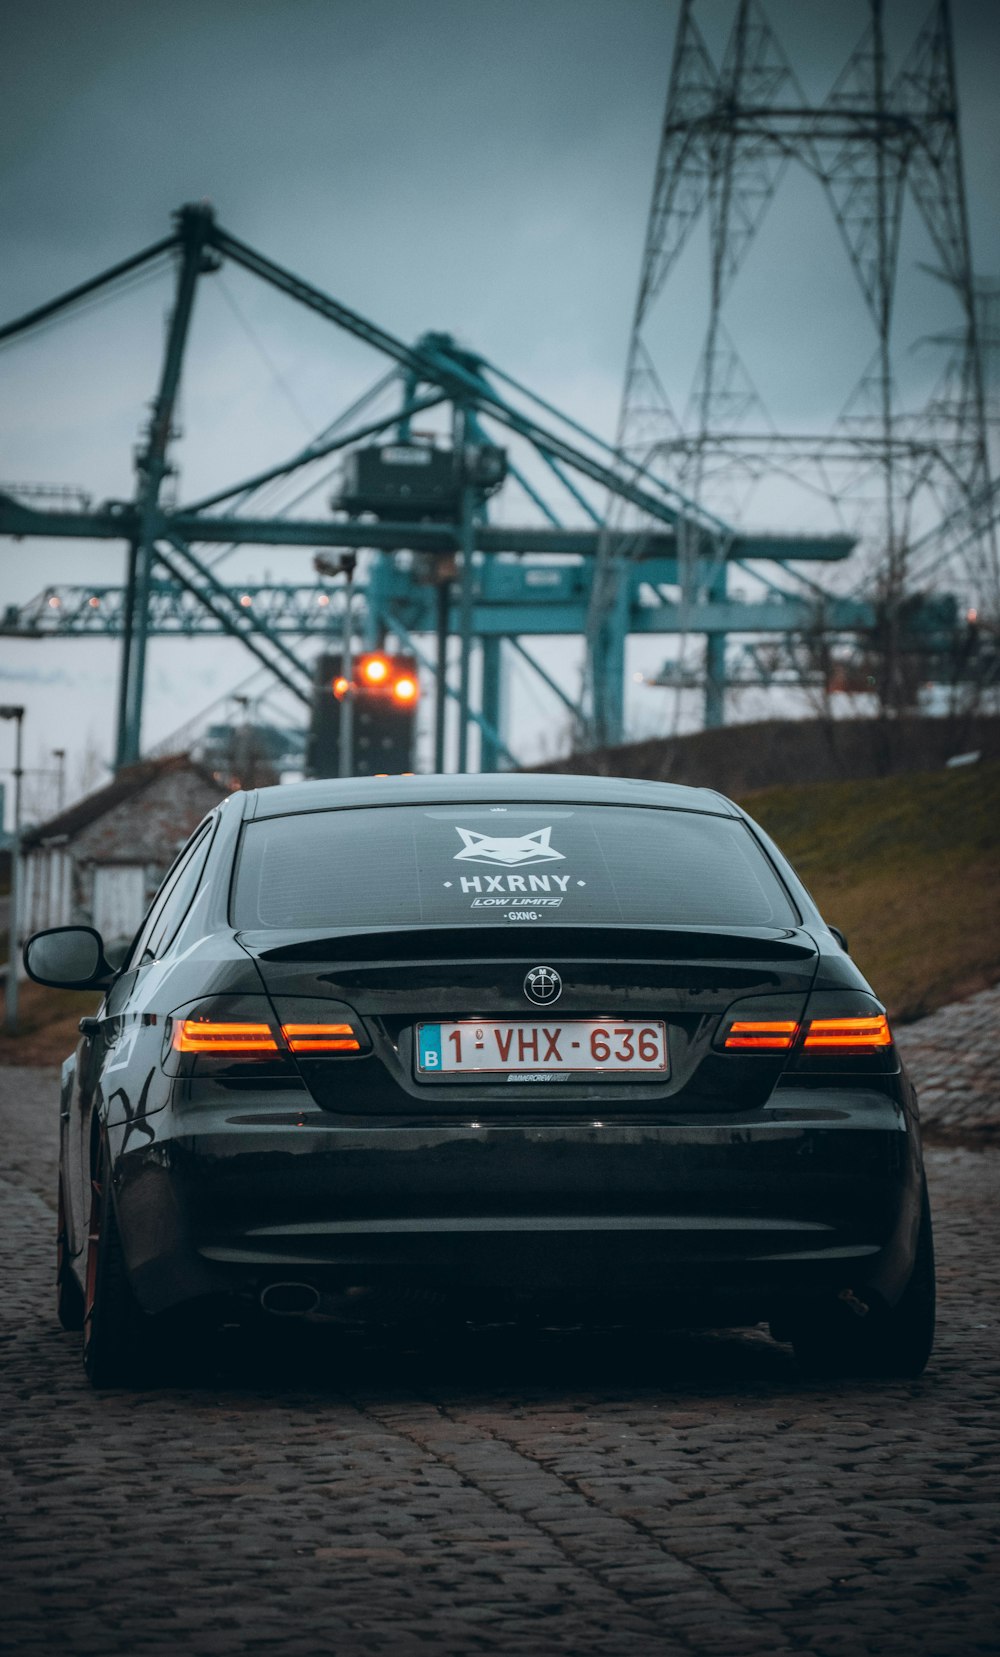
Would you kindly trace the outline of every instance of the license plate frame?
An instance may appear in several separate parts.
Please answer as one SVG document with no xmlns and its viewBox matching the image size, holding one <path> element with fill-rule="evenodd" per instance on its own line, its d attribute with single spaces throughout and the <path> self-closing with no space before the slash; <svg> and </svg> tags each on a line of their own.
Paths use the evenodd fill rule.
<svg viewBox="0 0 1000 1657">
<path fill-rule="evenodd" d="M 484 1019 L 419 1021 L 415 1028 L 414 1069 L 417 1081 L 468 1079 L 486 1081 L 512 1077 L 532 1080 L 562 1077 L 665 1081 L 671 1075 L 666 1023 L 661 1019 Z M 645 1053 L 655 1047 L 655 1058 L 639 1057 L 641 1037 Z"/>
</svg>

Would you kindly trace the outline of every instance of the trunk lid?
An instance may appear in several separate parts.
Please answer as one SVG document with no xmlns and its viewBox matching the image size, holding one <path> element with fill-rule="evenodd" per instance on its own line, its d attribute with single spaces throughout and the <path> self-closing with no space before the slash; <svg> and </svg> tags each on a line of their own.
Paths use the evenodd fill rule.
<svg viewBox="0 0 1000 1657">
<path fill-rule="evenodd" d="M 716 1051 L 712 1046 L 724 1015 L 735 1001 L 765 998 L 755 1016 L 800 1020 L 819 960 L 816 945 L 801 929 L 534 924 L 520 928 L 469 926 L 243 931 L 238 940 L 254 959 L 279 1021 L 318 1017 L 347 1008 L 361 1021 L 372 1048 L 361 1055 L 297 1055 L 295 1062 L 318 1105 L 350 1117 L 403 1116 L 424 1120 L 469 1117 L 511 1120 L 535 1116 L 588 1119 L 595 1114 L 633 1118 L 754 1108 L 767 1100 L 788 1060 L 785 1053 Z M 555 1027 L 562 1020 L 663 1020 L 669 1061 L 668 1075 L 562 1073 L 537 1083 L 482 1073 L 427 1078 L 416 1073 L 416 1027 L 425 1021 L 494 1020 Z M 526 975 L 540 965 L 553 967 L 563 979 L 558 1003 L 546 1009 L 532 1004 L 524 990 Z"/>
</svg>

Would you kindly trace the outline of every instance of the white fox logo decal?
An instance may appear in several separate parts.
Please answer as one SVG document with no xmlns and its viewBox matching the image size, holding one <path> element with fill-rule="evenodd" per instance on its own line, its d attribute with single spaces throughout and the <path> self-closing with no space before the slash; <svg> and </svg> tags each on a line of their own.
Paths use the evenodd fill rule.
<svg viewBox="0 0 1000 1657">
<path fill-rule="evenodd" d="M 455 860 L 467 861 L 506 866 L 516 866 L 564 859 L 564 855 L 550 846 L 551 826 L 522 836 L 501 838 L 457 827 L 464 846 L 455 856 Z"/>
</svg>

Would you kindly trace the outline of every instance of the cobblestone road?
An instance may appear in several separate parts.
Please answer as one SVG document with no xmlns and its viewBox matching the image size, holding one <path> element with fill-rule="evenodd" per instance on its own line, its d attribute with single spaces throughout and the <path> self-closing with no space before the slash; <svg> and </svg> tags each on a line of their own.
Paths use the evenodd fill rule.
<svg viewBox="0 0 1000 1657">
<path fill-rule="evenodd" d="M 940 1142 L 988 1141 L 1000 1145 L 1000 1077 L 997 1066 L 997 1050 L 1000 1039 L 1000 984 L 895 1032 L 907 1066 L 918 1085 L 925 1137 Z"/>
<path fill-rule="evenodd" d="M 51 1311 L 55 1082 L 50 1073 L 17 1071 L 0 1078 L 4 1179 L 0 1181 L 2 1516 L 0 1647 L 8 1651 L 81 1653 L 443 1654 L 522 1653 L 527 1657 L 653 1657 L 815 1653 L 817 1657 L 962 1657 L 1000 1652 L 998 1603 L 1000 1150 L 943 1145 L 928 1154 L 940 1263 L 941 1329 L 933 1363 L 920 1383 L 826 1387 L 801 1381 L 790 1356 L 759 1331 L 676 1337 L 667 1348 L 563 1333 L 519 1339 L 484 1333 L 445 1349 L 432 1343 L 337 1346 L 312 1333 L 268 1352 L 250 1344 L 223 1355 L 213 1379 L 194 1388 L 97 1396 L 84 1385 L 76 1338 L 60 1332 Z"/>
</svg>

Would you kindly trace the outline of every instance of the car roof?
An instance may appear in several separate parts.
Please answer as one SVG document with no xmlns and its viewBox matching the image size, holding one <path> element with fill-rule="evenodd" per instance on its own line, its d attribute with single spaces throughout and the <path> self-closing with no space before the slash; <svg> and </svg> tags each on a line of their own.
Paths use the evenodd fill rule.
<svg viewBox="0 0 1000 1657">
<path fill-rule="evenodd" d="M 376 806 L 491 803 L 499 801 L 532 804 L 585 804 L 654 807 L 732 817 L 742 816 L 737 807 L 714 790 L 637 779 L 544 773 L 503 773 L 396 776 L 315 780 L 260 789 L 246 795 L 245 817 L 256 819 L 315 811 Z"/>
</svg>

